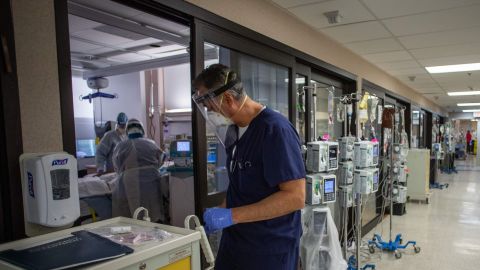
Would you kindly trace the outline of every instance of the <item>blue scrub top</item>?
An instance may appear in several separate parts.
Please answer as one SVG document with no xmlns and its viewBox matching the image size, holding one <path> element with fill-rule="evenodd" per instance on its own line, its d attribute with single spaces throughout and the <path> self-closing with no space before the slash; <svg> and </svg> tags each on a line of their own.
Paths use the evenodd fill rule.
<svg viewBox="0 0 480 270">
<path fill-rule="evenodd" d="M 298 134 L 292 124 L 282 115 L 266 107 L 257 117 L 252 120 L 244 135 L 232 145 L 227 147 L 227 165 L 230 181 L 226 197 L 226 208 L 233 208 L 256 203 L 278 191 L 278 185 L 287 181 L 305 178 L 306 173 L 301 153 L 301 145 Z M 301 227 L 301 215 L 299 210 L 287 215 L 264 221 L 237 224 L 223 230 L 222 243 L 223 248 L 227 248 L 239 252 L 266 254 L 275 254 L 288 252 L 297 247 L 302 232 Z"/>
</svg>

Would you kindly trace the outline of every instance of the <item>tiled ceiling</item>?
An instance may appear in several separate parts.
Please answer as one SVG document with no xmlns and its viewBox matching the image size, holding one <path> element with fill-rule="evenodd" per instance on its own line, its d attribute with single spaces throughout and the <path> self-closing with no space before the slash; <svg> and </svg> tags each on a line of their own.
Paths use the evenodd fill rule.
<svg viewBox="0 0 480 270">
<path fill-rule="evenodd" d="M 187 54 L 188 39 L 190 31 L 189 27 L 172 22 L 128 7 L 111 1 L 79 0 L 70 0 L 69 3 L 89 12 L 90 10 L 101 13 L 102 19 L 107 21 L 112 17 L 121 19 L 129 24 L 134 24 L 139 29 L 143 29 L 147 31 L 157 31 L 161 34 L 171 35 L 180 38 L 185 38 L 187 42 L 180 44 L 176 41 L 151 37 L 148 33 L 130 31 L 118 26 L 99 22 L 76 15 L 69 14 L 70 47 L 72 59 L 72 69 L 79 72 L 95 70 L 112 66 L 156 59 L 176 55 Z"/>
<path fill-rule="evenodd" d="M 449 97 L 446 92 L 457 91 L 480 90 L 480 71 L 442 74 L 430 74 L 425 70 L 425 66 L 459 64 L 480 62 L 480 0 L 316 0 L 271 0 L 277 5 L 289 12 L 312 27 L 336 40 L 351 50 L 384 70 L 439 105 L 450 111 L 460 111 L 456 104 L 462 102 L 480 102 L 480 96 Z M 336 24 L 329 24 L 323 13 L 336 10 L 340 11 L 341 21 Z"/>
</svg>

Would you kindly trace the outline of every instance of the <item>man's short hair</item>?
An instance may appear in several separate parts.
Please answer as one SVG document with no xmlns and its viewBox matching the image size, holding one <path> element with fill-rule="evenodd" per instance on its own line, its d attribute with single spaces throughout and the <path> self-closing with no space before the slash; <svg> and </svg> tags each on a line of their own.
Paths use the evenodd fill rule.
<svg viewBox="0 0 480 270">
<path fill-rule="evenodd" d="M 197 89 L 202 86 L 210 90 L 214 90 L 219 88 L 234 80 L 240 80 L 240 79 L 237 73 L 226 66 L 221 64 L 214 64 L 209 66 L 205 69 L 197 76 L 193 82 L 193 88 Z M 245 91 L 241 82 L 236 84 L 230 89 L 226 91 L 233 95 L 235 99 L 239 99 L 245 95 Z"/>
</svg>

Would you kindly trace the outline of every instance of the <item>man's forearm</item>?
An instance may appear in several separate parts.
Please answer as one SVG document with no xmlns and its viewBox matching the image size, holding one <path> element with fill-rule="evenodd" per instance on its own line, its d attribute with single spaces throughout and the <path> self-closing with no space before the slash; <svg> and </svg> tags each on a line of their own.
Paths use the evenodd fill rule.
<svg viewBox="0 0 480 270">
<path fill-rule="evenodd" d="M 256 203 L 232 209 L 232 217 L 234 223 L 241 223 L 252 222 L 271 219 L 288 214 L 292 212 L 304 208 L 304 193 L 281 190 Z"/>
</svg>

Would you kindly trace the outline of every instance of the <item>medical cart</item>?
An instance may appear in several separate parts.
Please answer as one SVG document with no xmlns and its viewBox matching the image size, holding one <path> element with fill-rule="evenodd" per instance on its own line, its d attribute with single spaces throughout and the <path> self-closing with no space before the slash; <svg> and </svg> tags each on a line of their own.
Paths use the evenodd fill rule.
<svg viewBox="0 0 480 270">
<path fill-rule="evenodd" d="M 7 243 L 0 246 L 0 251 L 8 249 L 23 249 L 43 244 L 71 236 L 72 232 L 84 230 L 90 231 L 104 227 L 127 226 L 139 226 L 149 228 L 158 228 L 172 234 L 172 237 L 159 241 L 153 241 L 135 246 L 128 246 L 134 249 L 133 253 L 118 258 L 87 265 L 79 269 L 88 269 L 117 270 L 117 269 L 128 270 L 200 270 L 200 244 L 201 234 L 197 231 L 127 218 L 121 217 L 110 219 L 69 229 L 43 235 Z M 0 260 L 0 269 L 21 269 L 21 268 Z M 54 256 L 45 259 L 55 260 Z"/>
</svg>

